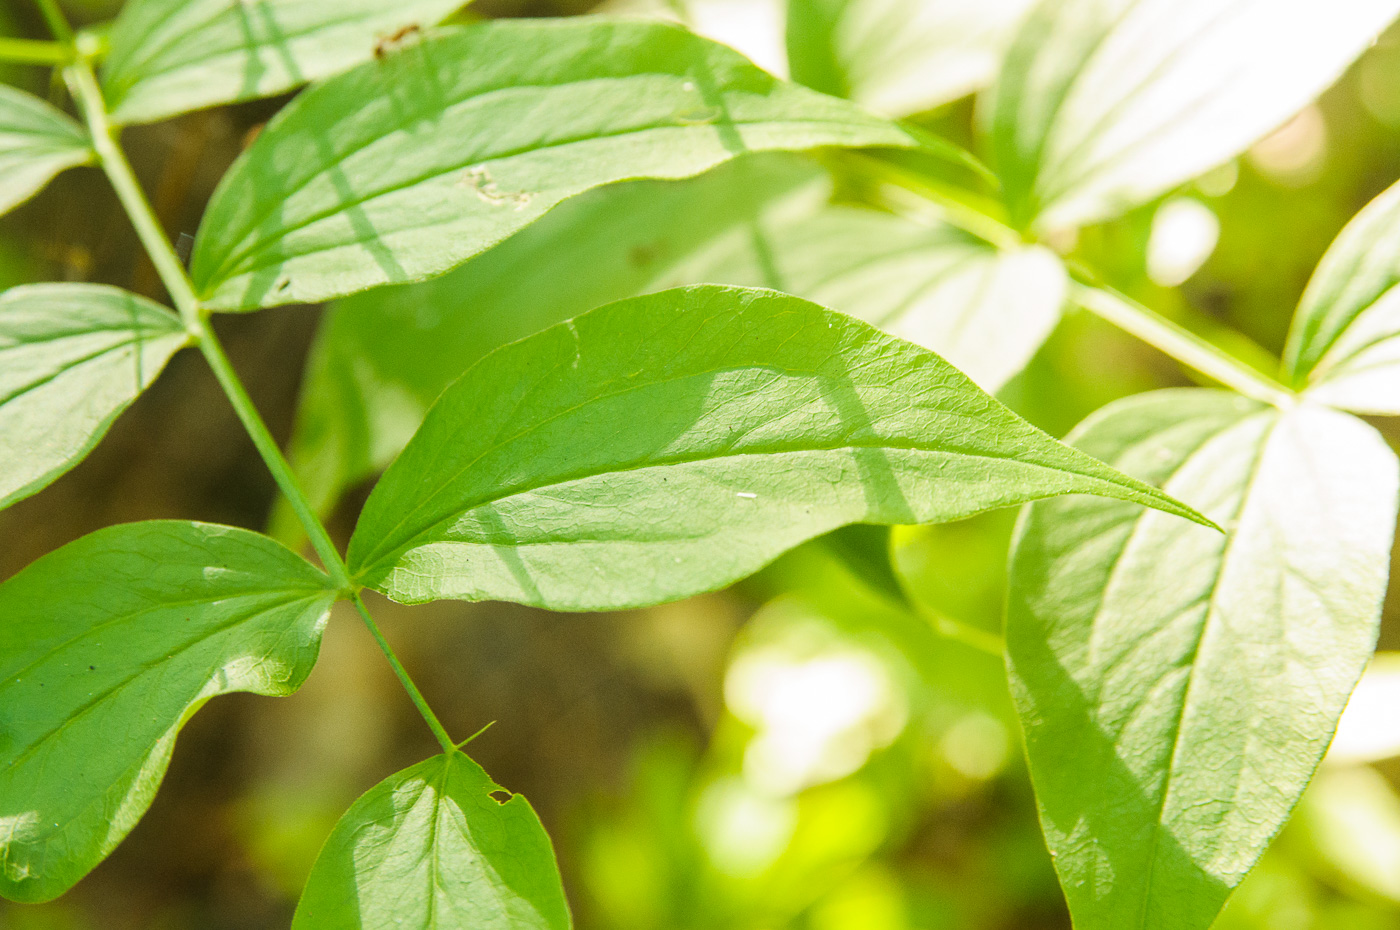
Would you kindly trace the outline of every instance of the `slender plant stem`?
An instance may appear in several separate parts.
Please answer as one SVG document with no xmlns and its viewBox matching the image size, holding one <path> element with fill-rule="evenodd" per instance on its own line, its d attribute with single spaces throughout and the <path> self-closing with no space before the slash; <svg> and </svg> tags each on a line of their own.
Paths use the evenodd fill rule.
<svg viewBox="0 0 1400 930">
<path fill-rule="evenodd" d="M 348 592 L 356 589 L 347 568 L 323 524 L 316 515 L 294 475 L 290 466 L 257 410 L 212 329 L 204 319 L 196 334 L 198 345 L 253 443 L 277 484 L 306 530 L 313 548 L 337 586 Z"/>
<path fill-rule="evenodd" d="M 389 661 L 401 683 L 446 754 L 450 754 L 458 748 L 436 716 L 384 637 L 368 610 L 359 591 L 354 591 L 351 596 L 351 600 L 365 625 Z"/>
<path fill-rule="evenodd" d="M 51 65 L 64 65 L 73 59 L 73 51 L 69 46 L 56 42 L 0 36 L 0 61 L 22 64 Z"/>
<path fill-rule="evenodd" d="M 1180 326 L 1128 297 L 1106 287 L 1074 282 L 1071 299 L 1086 309 L 1212 379 L 1246 396 L 1277 406 L 1287 407 L 1296 399 L 1293 392 Z"/>
<path fill-rule="evenodd" d="M 107 117 L 105 103 L 89 62 L 77 58 L 65 68 L 65 76 L 87 124 L 101 164 L 195 344 L 206 359 L 245 430 L 307 533 L 309 540 L 335 584 L 351 602 L 445 753 L 454 752 L 456 747 L 371 616 L 346 565 L 237 374 L 213 330 L 183 266 L 165 234 L 118 141 L 116 132 Z M 41 2 L 47 11 L 53 4 Z M 71 28 L 65 33 L 71 43 Z"/>
<path fill-rule="evenodd" d="M 66 17 L 63 13 L 56 0 L 37 0 L 39 8 L 50 30 L 58 41 L 64 45 L 71 48 L 74 44 L 75 38 L 74 32 Z"/>
</svg>

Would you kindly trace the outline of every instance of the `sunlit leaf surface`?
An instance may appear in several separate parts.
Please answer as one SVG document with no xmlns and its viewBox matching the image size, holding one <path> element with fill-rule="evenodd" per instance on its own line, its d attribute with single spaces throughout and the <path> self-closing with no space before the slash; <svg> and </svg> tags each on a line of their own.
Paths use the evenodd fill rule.
<svg viewBox="0 0 1400 930">
<path fill-rule="evenodd" d="M 445 271 L 527 225 L 564 199 L 601 185 L 632 178 L 680 178 L 702 173 L 746 151 L 913 144 L 905 131 L 849 104 L 773 78 L 731 50 L 668 24 L 590 18 L 500 21 L 444 33 L 314 87 L 282 111 L 226 176 L 213 198 L 196 243 L 191 274 L 207 305 L 226 310 L 327 299 L 382 284 L 417 280 Z"/>
<path fill-rule="evenodd" d="M 611 304 L 490 354 L 447 390 L 369 498 L 350 543 L 348 561 L 358 579 L 405 603 L 444 598 L 512 600 L 560 609 L 610 609 L 658 603 L 721 587 L 752 572 L 795 544 L 846 523 L 932 523 L 1061 493 L 1103 494 L 1191 515 L 1174 501 L 1053 440 L 1012 414 L 940 357 L 848 317 L 776 292 L 698 285 Z"/>
<path fill-rule="evenodd" d="M 1086 930 L 1204 930 L 1286 819 L 1327 748 L 1340 714 L 1375 644 L 1396 515 L 1397 461 L 1373 429 L 1349 415 L 1306 404 L 1284 413 L 1227 393 L 1192 389 L 1157 392 L 1120 401 L 1094 415 L 1069 438 L 1077 447 L 1168 491 L 1226 527 L 1228 537 L 1133 505 L 1085 498 L 1039 502 L 1024 515 L 1013 550 L 1007 628 L 1010 671 L 1046 836 L 1078 929 Z"/>
</svg>

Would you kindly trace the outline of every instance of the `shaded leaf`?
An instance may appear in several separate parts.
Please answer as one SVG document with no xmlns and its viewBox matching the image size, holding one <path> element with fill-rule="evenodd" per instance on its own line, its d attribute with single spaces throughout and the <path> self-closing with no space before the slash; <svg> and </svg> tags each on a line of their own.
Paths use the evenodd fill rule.
<svg viewBox="0 0 1400 930">
<path fill-rule="evenodd" d="M 92 533 L 44 557 L 0 585 L 0 895 L 20 901 L 48 900 L 62 893 L 109 854 L 145 812 L 158 788 L 180 727 L 208 698 L 238 690 L 276 696 L 293 692 L 310 672 L 335 592 L 326 577 L 302 559 L 267 538 L 245 530 L 181 521 L 124 524 Z"/>
<path fill-rule="evenodd" d="M 1058 320 L 1065 286 L 1063 268 L 1047 251 L 1033 247 L 1004 255 L 949 226 L 928 227 L 882 212 L 829 205 L 830 183 L 816 167 L 792 155 L 765 155 L 741 159 L 698 178 L 675 182 L 635 182 L 596 190 L 565 203 L 531 226 L 449 274 L 420 284 L 375 290 L 337 302 L 322 324 L 305 382 L 292 456 L 318 507 L 330 508 L 345 488 L 382 470 L 402 448 L 433 401 L 465 368 L 491 349 L 607 302 L 682 284 L 707 282 L 772 287 L 848 312 L 941 353 L 990 392 L 1021 369 Z M 299 533 L 288 511 L 286 532 Z"/>
<path fill-rule="evenodd" d="M 1400 184 L 1382 193 L 1344 228 L 1322 259 L 1299 304 L 1285 353 L 1285 372 L 1297 387 L 1308 385 L 1308 395 L 1324 403 L 1366 413 L 1400 414 L 1400 290 L 1395 289 L 1400 280 Z"/>
<path fill-rule="evenodd" d="M 1115 403 L 1091 417 L 1070 438 L 1078 447 L 1187 501 L 1230 530 L 1227 537 L 1131 505 L 1079 498 L 1035 504 L 1024 513 L 1013 548 L 1007 630 L 1009 666 L 1045 832 L 1077 927 L 1086 930 L 1205 930 L 1286 819 L 1313 774 L 1376 640 L 1396 516 L 1397 461 L 1374 430 L 1349 415 L 1305 404 L 1284 413 L 1225 392 L 1190 389 L 1154 392 Z"/>
<path fill-rule="evenodd" d="M 448 389 L 370 496 L 350 543 L 348 561 L 359 580 L 405 603 L 444 598 L 512 600 L 559 609 L 610 609 L 658 603 L 721 587 L 754 571 L 791 546 L 847 523 L 924 523 L 956 518 L 1053 494 L 1098 492 L 1190 514 L 1170 499 L 1058 443 L 1015 416 L 941 358 L 847 317 L 785 294 L 699 285 L 614 303 L 490 354 Z"/>
<path fill-rule="evenodd" d="M 84 129 L 75 121 L 43 100 L 7 85 L 0 84 L 0 213 L 6 212 L 31 197 L 63 170 L 93 161 L 95 157 Z"/>
<path fill-rule="evenodd" d="M 880 112 L 904 115 L 928 110 L 987 85 L 995 75 L 1005 48 L 1031 0 L 870 0 L 788 0 L 787 51 L 792 79 L 822 92 L 855 100 Z"/>
<path fill-rule="evenodd" d="M 310 89 L 280 113 L 230 171 L 214 195 L 195 246 L 192 275 L 207 305 L 226 310 L 326 299 L 384 284 L 422 279 L 447 270 L 525 226 L 564 199 L 601 185 L 636 177 L 679 178 L 702 173 L 746 151 L 913 144 L 906 132 L 853 106 L 777 80 L 731 50 L 669 25 L 585 17 L 555 21 L 498 21 L 444 33 Z"/>
<path fill-rule="evenodd" d="M 353 66 L 414 37 L 412 30 L 433 26 L 464 4 L 464 0 L 214 0 L 128 0 L 110 30 L 110 48 L 102 74 L 103 90 L 116 122 L 149 122 L 204 107 L 274 95 Z"/>
<path fill-rule="evenodd" d="M 1286 120 L 1334 81 L 1400 12 L 1400 0 L 1359 0 L 1340 5 L 1307 0 L 1042 0 L 1020 27 L 998 81 L 991 113 L 992 148 L 1014 218 L 1043 232 L 1112 218 L 1237 155 Z"/>
<path fill-rule="evenodd" d="M 40 284 L 12 288 L 0 295 L 0 508 L 41 490 L 81 460 L 98 443 L 117 416 L 157 377 L 169 358 L 189 341 L 182 322 L 163 307 L 117 288 L 84 284 Z"/>
<path fill-rule="evenodd" d="M 427 760 L 388 778 L 361 797 L 340 820 L 320 853 L 297 909 L 292 930 L 354 930 L 393 926 L 413 930 L 566 930 L 572 924 L 551 844 L 536 814 L 524 797 L 516 793 L 503 802 L 491 796 L 504 791 L 473 761 L 459 751 Z"/>
</svg>

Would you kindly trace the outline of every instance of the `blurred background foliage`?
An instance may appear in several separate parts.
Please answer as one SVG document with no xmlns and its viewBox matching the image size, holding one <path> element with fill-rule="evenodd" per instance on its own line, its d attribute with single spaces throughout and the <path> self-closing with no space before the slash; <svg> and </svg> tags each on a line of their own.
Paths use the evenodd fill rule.
<svg viewBox="0 0 1400 930">
<path fill-rule="evenodd" d="M 581 930 L 1049 930 L 1069 926 L 1038 824 L 1000 661 L 963 641 L 998 632 L 1012 513 L 997 513 L 932 528 L 850 529 L 802 547 L 736 589 L 647 611 L 563 616 L 511 605 L 442 603 L 410 612 L 382 600 L 373 607 L 450 730 L 467 734 L 495 720 L 471 750 L 499 782 L 530 797 L 553 836 Z M 156 805 L 117 852 L 63 900 L 42 906 L 0 905 L 4 930 L 249 930 L 284 927 L 320 844 L 349 802 L 384 776 L 431 754 L 435 747 L 361 626 L 337 613 L 309 685 L 287 700 L 236 696 L 212 703 L 188 725 Z M 1159 201 L 1062 244 L 1124 291 L 1264 366 L 1280 352 L 1291 310 L 1322 251 L 1350 216 L 1400 175 L 1400 30 L 1393 29 L 1330 92 L 1244 156 Z M 262 527 L 274 516 L 274 487 L 201 362 L 183 354 L 82 465 L 43 494 L 0 514 L 0 577 L 78 536 L 114 522 L 176 516 Z M 1220 930 L 1400 929 L 1400 657 L 1382 654 L 1354 698 L 1331 756 L 1292 821 L 1218 921 Z M 99 173 L 72 171 L 0 223 L 0 286 L 43 279 L 109 281 L 160 298 L 160 287 Z M 1000 392 L 1013 408 L 1058 436 L 1112 398 L 1190 381 L 1172 361 L 1084 313 L 1070 313 L 1027 370 Z M 192 233 L 215 182 L 282 99 L 195 114 L 128 132 L 127 144 L 168 230 Z M 304 363 L 321 310 L 302 306 L 219 320 L 231 353 L 276 432 L 291 437 Z M 782 71 L 781 10 L 756 0 L 656 1 L 651 12 L 679 16 Z M 528 275 L 482 313 L 480 349 L 529 329 Z M 927 128 L 974 147 L 975 105 L 963 98 L 912 117 Z M 473 16 L 585 14 L 589 2 L 479 2 Z M 43 35 L 29 3 L 2 0 L 0 33 Z M 0 78 L 60 101 L 46 71 L 9 67 Z M 116 0 L 69 0 L 68 11 L 85 23 L 110 18 Z M 1387 604 L 1381 649 L 1400 650 L 1395 597 Z M 359 497 L 336 517 L 343 538 Z"/>
</svg>

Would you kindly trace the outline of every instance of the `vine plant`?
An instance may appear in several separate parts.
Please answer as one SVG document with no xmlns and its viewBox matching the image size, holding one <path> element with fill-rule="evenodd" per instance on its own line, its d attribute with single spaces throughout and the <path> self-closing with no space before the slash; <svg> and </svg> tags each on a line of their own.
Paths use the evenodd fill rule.
<svg viewBox="0 0 1400 930">
<path fill-rule="evenodd" d="M 364 794 L 328 837 L 293 920 L 300 927 L 566 928 L 571 921 L 548 838 L 525 799 L 501 792 L 439 721 L 378 628 L 361 594 L 370 588 L 398 601 L 502 599 L 567 611 L 632 608 L 717 589 L 751 573 L 790 547 L 848 523 L 926 524 L 1027 503 L 1013 544 L 1005 649 L 1047 840 L 1080 930 L 1204 929 L 1283 823 L 1312 775 L 1375 641 L 1396 514 L 1397 458 L 1355 413 L 1400 414 L 1400 188 L 1384 194 L 1337 239 L 1301 302 L 1278 381 L 1114 291 L 1051 248 L 1236 156 L 1325 88 L 1400 11 L 1400 0 L 1053 0 L 997 6 L 998 30 L 950 32 L 956 2 L 789 0 L 791 82 L 772 77 L 730 49 L 669 23 L 599 17 L 439 26 L 460 0 L 130 0 L 108 31 L 74 33 L 55 0 L 37 0 L 54 40 L 0 39 L 0 58 L 58 68 L 78 118 L 13 88 L 0 89 L 0 206 L 14 207 L 63 169 L 94 162 L 109 178 L 175 309 L 108 285 L 36 283 L 0 294 L 0 506 L 34 494 L 78 462 L 177 350 L 201 352 L 283 494 L 273 534 L 315 554 L 319 567 L 266 534 L 184 520 L 123 524 L 77 539 L 0 584 L 0 894 L 21 902 L 60 896 L 116 847 L 152 801 L 182 723 L 209 698 L 235 690 L 286 695 L 308 676 L 333 602 L 350 601 L 443 750 Z M 990 397 L 1028 361 L 1070 301 L 1088 309 L 1228 388 L 1161 391 L 1112 403 L 1060 444 Z M 230 168 L 207 207 L 188 271 L 155 216 L 119 144 L 121 126 L 285 91 L 310 81 Z M 210 326 L 211 314 L 333 300 L 314 351 L 292 461 L 276 444 Z M 932 107 L 991 76 L 892 92 L 898 54 L 861 68 L 850 59 L 874 16 L 902 16 L 923 56 L 971 52 L 1014 32 L 982 111 L 991 165 L 884 113 Z M 342 555 L 321 520 L 345 488 L 383 469 Z M 866 205 L 832 205 L 833 176 L 866 192 Z M 423 404 L 413 436 L 397 433 L 405 397 Z M 1003 647 L 952 627 L 970 645 Z"/>
</svg>

